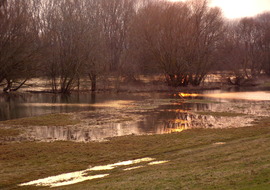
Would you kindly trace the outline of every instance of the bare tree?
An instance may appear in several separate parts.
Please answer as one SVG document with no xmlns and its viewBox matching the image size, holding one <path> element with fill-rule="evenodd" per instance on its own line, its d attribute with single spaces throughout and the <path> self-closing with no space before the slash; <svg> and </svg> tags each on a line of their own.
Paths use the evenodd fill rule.
<svg viewBox="0 0 270 190">
<path fill-rule="evenodd" d="M 92 90 L 96 91 L 96 80 L 97 76 L 102 69 L 99 67 L 103 62 L 104 57 L 108 57 L 104 54 L 104 49 L 102 49 L 104 42 L 104 37 L 101 29 L 100 20 L 100 10 L 96 1 L 87 1 L 82 0 L 78 1 L 67 0 L 61 1 L 51 0 L 47 2 L 43 20 L 44 27 L 42 38 L 47 47 L 44 53 L 44 60 L 45 70 L 51 82 L 52 90 L 54 92 L 69 93 L 77 84 L 81 77 L 89 76 L 92 83 Z"/>
<path fill-rule="evenodd" d="M 227 69 L 232 72 L 234 80 L 229 79 L 229 83 L 237 85 L 241 85 L 255 78 L 261 74 L 264 66 L 267 61 L 267 40 L 265 39 L 266 35 L 266 31 L 264 29 L 266 25 L 258 21 L 261 19 L 249 18 L 244 18 L 239 21 L 233 23 L 232 21 L 228 24 L 226 34 L 224 37 L 223 48 L 223 61 L 225 64 Z"/>
<path fill-rule="evenodd" d="M 221 68 L 223 70 L 229 71 L 229 76 L 228 74 L 227 79 L 230 84 L 237 85 L 241 85 L 241 84 L 245 78 L 245 74 L 244 63 L 244 56 L 245 52 L 243 44 L 241 43 L 239 39 L 239 35 L 236 30 L 238 23 L 239 22 L 233 22 L 231 21 L 227 23 L 226 30 L 224 37 L 222 46 L 220 49 L 220 54 L 221 60 L 220 60 L 223 65 Z"/>
<path fill-rule="evenodd" d="M 103 24 L 103 9 L 99 1 L 91 0 L 93 1 L 89 1 L 85 0 L 85 7 L 84 11 L 85 19 L 84 17 L 85 25 L 89 28 L 84 33 L 84 40 L 82 44 L 85 56 L 84 61 L 84 73 L 82 74 L 87 74 L 91 82 L 91 90 L 92 92 L 96 91 L 98 78 L 106 73 L 107 73 L 109 56 L 108 50 L 106 42 L 106 37 Z"/>
<path fill-rule="evenodd" d="M 261 61 L 259 60 L 260 54 L 258 46 L 258 42 L 259 38 L 260 38 L 256 21 L 252 18 L 244 18 L 242 19 L 241 19 L 236 29 L 236 31 L 238 35 L 238 39 L 243 46 L 244 50 L 243 59 L 243 68 L 245 72 L 246 77 L 249 78 L 255 77 L 259 75 L 262 69 Z"/>
<path fill-rule="evenodd" d="M 223 18 L 221 12 L 219 8 L 208 8 L 208 0 L 193 0 L 188 3 L 192 12 L 192 16 L 190 24 L 191 28 L 189 32 L 190 37 L 189 42 L 186 47 L 187 47 L 188 52 L 187 52 L 190 75 L 189 76 L 190 83 L 195 86 L 199 85 L 210 70 L 213 65 L 216 61 L 217 56 L 217 50 L 219 46 L 224 33 L 224 25 Z"/>
<path fill-rule="evenodd" d="M 260 54 L 261 52 L 262 65 L 264 72 L 268 75 L 270 75 L 270 12 L 267 12 L 257 16 L 255 19 L 257 21 L 257 25 L 259 33 L 259 37 L 257 39 L 257 43 Z"/>
<path fill-rule="evenodd" d="M 108 49 L 107 50 L 109 54 L 108 60 L 109 62 L 109 67 L 110 71 L 116 71 L 120 69 L 122 64 L 123 64 L 122 59 L 123 55 L 128 47 L 128 42 L 127 40 L 130 27 L 130 22 L 135 13 L 136 0 L 101 0 L 101 20 L 106 43 Z"/>
<path fill-rule="evenodd" d="M 25 84 L 26 81 L 35 75 L 36 71 L 36 63 L 38 55 L 39 45 L 37 44 L 38 38 L 38 31 L 36 25 L 36 21 L 33 16 L 34 8 L 34 3 L 30 0 L 10 0 L 6 1 L 1 1 L 0 8 L 0 83 L 4 83 L 4 92 L 15 91 Z"/>
<path fill-rule="evenodd" d="M 223 31 L 223 22 L 220 10 L 216 8 L 212 9 L 208 7 L 207 1 L 199 1 L 197 0 L 186 3 L 178 2 L 179 3 L 159 2 L 150 3 L 146 6 L 138 11 L 137 20 L 137 28 L 140 38 L 140 43 L 144 50 L 142 53 L 151 52 L 153 58 L 165 75 L 168 85 L 173 86 L 186 86 L 191 83 L 193 85 L 199 85 L 209 71 L 214 61 L 217 45 L 218 47 Z"/>
</svg>

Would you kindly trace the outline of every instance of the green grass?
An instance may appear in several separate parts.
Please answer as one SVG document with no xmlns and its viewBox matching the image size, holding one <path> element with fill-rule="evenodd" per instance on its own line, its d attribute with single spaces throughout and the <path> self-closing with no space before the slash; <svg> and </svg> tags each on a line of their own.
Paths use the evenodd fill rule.
<svg viewBox="0 0 270 190">
<path fill-rule="evenodd" d="M 156 158 L 158 160 L 169 160 L 169 162 L 161 165 L 151 166 L 129 171 L 123 171 L 122 168 L 104 172 L 111 175 L 102 179 L 87 181 L 73 185 L 60 187 L 51 189 L 63 190 L 108 189 L 200 189 L 270 189 L 270 118 L 261 118 L 254 123 L 255 127 L 224 129 L 205 129 L 187 130 L 181 133 L 147 136 L 130 136 L 114 138 L 106 142 L 77 143 L 69 142 L 61 142 L 43 143 L 29 142 L 0 144 L 0 189 L 42 189 L 39 187 L 18 187 L 17 184 L 50 176 L 69 172 L 83 170 L 91 166 L 110 164 L 121 161 L 139 158 L 148 157 Z M 219 146 L 216 142 L 225 142 Z"/>
<path fill-rule="evenodd" d="M 4 121 L 0 122 L 0 124 L 9 125 L 14 125 L 31 126 L 59 126 L 74 125 L 79 123 L 79 121 L 77 120 L 72 119 L 72 116 L 67 114 L 52 114 L 48 115 L 45 115 L 33 117 L 17 119 Z"/>
<path fill-rule="evenodd" d="M 219 117 L 233 117 L 242 116 L 246 116 L 246 114 L 239 113 L 229 112 L 196 112 L 197 114 L 204 115 L 209 115 Z"/>
</svg>

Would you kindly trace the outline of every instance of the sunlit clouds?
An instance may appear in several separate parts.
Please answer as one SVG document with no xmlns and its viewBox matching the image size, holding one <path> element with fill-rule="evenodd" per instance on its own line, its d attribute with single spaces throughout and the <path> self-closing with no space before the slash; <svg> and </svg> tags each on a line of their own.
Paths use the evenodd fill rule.
<svg viewBox="0 0 270 190">
<path fill-rule="evenodd" d="M 230 18 L 237 18 L 254 16 L 263 12 L 270 10 L 270 1 L 268 0 L 212 0 L 211 5 L 212 6 L 216 6 L 222 8 L 223 12 L 225 17 Z"/>
<path fill-rule="evenodd" d="M 270 10 L 270 1 L 268 0 L 209 0 L 210 4 L 210 6 L 215 7 L 219 7 L 222 9 L 224 16 L 231 19 L 235 18 L 250 17 Z M 183 1 L 187 1 L 185 0 L 168 0 L 172 2 Z"/>
</svg>

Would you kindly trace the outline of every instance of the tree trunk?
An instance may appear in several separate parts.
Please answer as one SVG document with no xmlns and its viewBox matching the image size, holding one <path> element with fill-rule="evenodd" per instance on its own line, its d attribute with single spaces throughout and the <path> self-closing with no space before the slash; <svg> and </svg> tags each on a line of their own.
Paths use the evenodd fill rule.
<svg viewBox="0 0 270 190">
<path fill-rule="evenodd" d="M 13 89 L 10 90 L 12 91 L 16 91 L 22 87 L 26 82 L 28 79 L 25 79 L 19 86 Z"/>
<path fill-rule="evenodd" d="M 92 77 L 91 82 L 91 91 L 94 92 L 96 91 L 96 75 L 92 75 L 91 79 Z"/>
<path fill-rule="evenodd" d="M 6 78 L 7 84 L 7 86 L 2 90 L 5 92 L 9 92 L 11 90 L 12 86 L 12 81 L 7 79 Z"/>
</svg>

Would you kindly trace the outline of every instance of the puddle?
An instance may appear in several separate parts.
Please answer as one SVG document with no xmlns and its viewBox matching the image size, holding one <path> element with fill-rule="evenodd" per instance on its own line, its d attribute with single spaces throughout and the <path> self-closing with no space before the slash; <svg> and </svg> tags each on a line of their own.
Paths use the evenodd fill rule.
<svg viewBox="0 0 270 190">
<path fill-rule="evenodd" d="M 227 143 L 225 142 L 217 142 L 212 144 L 216 145 L 223 145 Z"/>
<path fill-rule="evenodd" d="M 150 165 L 157 165 L 167 163 L 170 161 L 154 161 L 147 164 Z"/>
<path fill-rule="evenodd" d="M 217 93 L 210 91 L 201 94 L 191 93 L 163 94 L 156 94 L 150 99 L 151 94 L 145 96 L 125 94 L 112 96 L 100 97 L 106 95 L 98 95 L 93 97 L 88 94 L 81 97 L 71 97 L 68 99 L 57 97 L 52 103 L 48 99 L 48 95 L 31 95 L 8 101 L 0 98 L 0 113 L 0 117 L 5 118 L 21 116 L 22 113 L 28 116 L 35 114 L 51 112 L 68 112 L 72 111 L 74 116 L 82 122 L 74 126 L 34 126 L 25 128 L 24 138 L 18 138 L 21 139 L 43 141 L 55 141 L 59 140 L 64 141 L 87 142 L 92 141 L 103 141 L 111 137 L 115 137 L 131 135 L 165 134 L 184 131 L 189 129 L 200 128 L 225 128 L 250 126 L 252 122 L 255 118 L 269 116 L 270 104 L 270 93 L 269 91 L 247 92 L 230 92 L 226 93 L 218 91 Z M 214 116 L 218 112 L 239 114 L 241 116 L 224 117 L 226 116 Z M 194 99 L 194 102 L 182 101 L 185 99 Z M 9 109 L 5 113 L 5 109 L 2 105 L 6 105 Z M 219 103 L 210 100 L 218 100 Z M 204 112 L 209 114 L 203 115 Z"/>
<path fill-rule="evenodd" d="M 185 131 L 185 130 L 197 128 L 226 128 L 250 126 L 253 120 L 258 117 L 269 116 L 269 110 L 266 109 L 264 103 L 245 103 L 237 104 L 233 103 L 211 104 L 188 104 L 174 105 L 167 105 L 161 106 L 154 112 L 146 112 L 135 114 L 124 112 L 126 114 L 123 120 L 115 120 L 115 118 L 121 118 L 124 113 L 120 110 L 107 110 L 114 113 L 109 113 L 96 111 L 95 114 L 88 114 L 89 116 L 82 114 L 82 121 L 86 121 L 84 123 L 74 126 L 39 126 L 27 127 L 25 135 L 29 140 L 48 141 L 57 141 L 55 140 L 82 142 L 99 141 L 103 141 L 111 137 L 116 137 L 130 135 L 166 134 Z M 239 113 L 247 115 L 229 117 L 222 117 L 214 116 L 217 112 Z M 198 114 L 203 112 L 210 113 L 210 115 L 204 115 Z M 130 121 L 125 121 L 125 118 L 130 118 Z"/>
<path fill-rule="evenodd" d="M 132 167 L 124 169 L 124 171 L 128 171 L 137 169 L 145 167 L 143 166 L 135 166 L 137 167 Z"/>
<path fill-rule="evenodd" d="M 58 175 L 36 180 L 30 182 L 19 184 L 19 186 L 41 186 L 56 187 L 70 185 L 78 183 L 85 181 L 106 177 L 110 175 L 107 170 L 112 170 L 116 168 L 116 167 L 127 166 L 137 164 L 139 164 L 143 162 L 148 163 L 149 166 L 154 165 L 163 164 L 168 162 L 170 161 L 152 161 L 156 159 L 148 157 L 144 158 L 125 161 L 107 165 L 91 167 L 85 170 L 68 173 Z M 138 169 L 143 167 L 147 167 L 144 165 L 140 165 L 142 166 L 136 166 L 122 169 L 124 170 L 122 171 L 126 171 Z M 91 170 L 92 172 L 97 171 L 107 171 L 107 173 L 105 174 L 94 175 L 92 174 L 91 176 Z"/>
<path fill-rule="evenodd" d="M 143 162 L 147 162 L 155 160 L 156 159 L 152 158 L 147 157 L 145 158 L 140 159 L 125 161 L 116 163 L 108 165 L 100 166 L 96 166 L 92 168 L 87 169 L 86 171 L 96 171 L 107 170 L 111 170 L 119 166 L 125 166 L 129 165 L 136 164 Z"/>
</svg>

